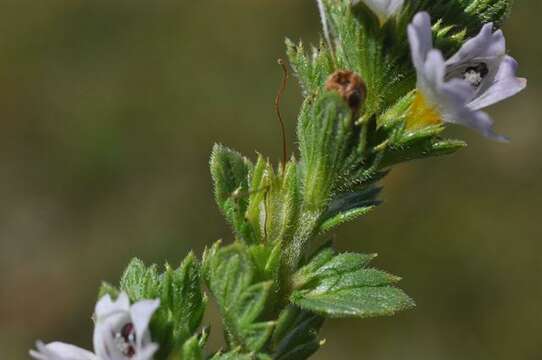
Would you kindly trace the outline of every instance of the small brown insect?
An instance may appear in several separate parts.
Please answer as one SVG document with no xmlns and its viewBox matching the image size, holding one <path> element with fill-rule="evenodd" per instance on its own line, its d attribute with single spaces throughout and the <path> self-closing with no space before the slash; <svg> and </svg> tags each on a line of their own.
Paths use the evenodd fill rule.
<svg viewBox="0 0 542 360">
<path fill-rule="evenodd" d="M 346 70 L 337 70 L 327 78 L 325 85 L 326 90 L 331 91 L 337 91 L 345 101 L 346 101 L 353 112 L 357 112 L 360 108 L 364 101 L 366 96 L 366 87 L 365 83 L 360 76 L 352 71 Z"/>
</svg>

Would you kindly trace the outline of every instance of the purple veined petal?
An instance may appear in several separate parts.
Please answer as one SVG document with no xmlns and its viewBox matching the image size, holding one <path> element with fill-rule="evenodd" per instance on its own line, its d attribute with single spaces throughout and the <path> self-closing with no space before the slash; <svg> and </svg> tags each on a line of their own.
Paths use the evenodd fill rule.
<svg viewBox="0 0 542 360">
<path fill-rule="evenodd" d="M 442 76 L 444 65 L 444 61 L 441 53 L 437 50 L 433 50 L 434 52 L 430 59 L 428 56 L 427 59 L 417 71 L 417 89 L 421 92 L 428 103 L 436 106 L 440 103 L 439 88 L 443 81 Z"/>
<path fill-rule="evenodd" d="M 418 71 L 422 68 L 426 58 L 433 46 L 432 37 L 432 33 L 430 15 L 426 12 L 418 12 L 415 16 L 412 22 L 408 27 L 408 37 L 410 45 L 413 64 Z"/>
<path fill-rule="evenodd" d="M 505 143 L 509 142 L 509 138 L 505 136 L 496 133 L 493 128 L 493 121 L 490 116 L 486 113 L 482 111 L 474 111 L 467 109 L 464 113 L 462 119 L 461 124 L 474 130 L 475 130 L 487 138 L 496 141 Z"/>
<path fill-rule="evenodd" d="M 433 49 L 429 53 L 423 66 L 418 73 L 417 88 L 423 95 L 428 104 L 436 108 L 445 122 L 455 122 L 456 113 L 465 107 L 466 102 L 472 94 L 473 90 L 466 82 L 458 80 L 446 83 L 444 82 L 445 66 L 443 55 L 439 50 Z"/>
<path fill-rule="evenodd" d="M 525 89 L 527 85 L 527 79 L 516 77 L 516 73 L 518 64 L 511 56 L 505 56 L 499 68 L 498 72 L 492 85 L 486 90 L 471 102 L 467 105 L 473 110 L 480 110 L 515 95 Z"/>
<path fill-rule="evenodd" d="M 136 303 L 132 305 L 130 312 L 132 321 L 134 325 L 136 333 L 136 340 L 139 348 L 141 348 L 144 337 L 148 331 L 148 327 L 153 314 L 158 309 L 160 302 L 159 300 L 144 300 Z"/>
<path fill-rule="evenodd" d="M 37 351 L 33 350 L 30 351 L 30 355 L 37 360 L 98 360 L 98 358 L 91 352 L 73 345 L 60 342 L 54 342 L 47 344 L 42 343 L 41 341 L 36 344 Z"/>
<path fill-rule="evenodd" d="M 446 68 L 444 59 L 442 54 L 439 50 L 433 49 L 429 52 L 423 68 L 418 74 L 418 86 L 430 102 L 437 105 L 445 122 L 456 123 L 456 114 L 462 111 L 469 99 L 471 99 L 474 91 L 465 81 L 457 79 L 453 79 L 447 82 L 444 81 Z"/>
<path fill-rule="evenodd" d="M 493 121 L 488 114 L 482 111 L 476 111 L 469 108 L 465 105 L 465 98 L 469 96 L 470 86 L 463 81 L 457 79 L 453 79 L 443 85 L 441 90 L 444 97 L 441 101 L 441 107 L 444 121 L 451 123 L 458 124 L 475 130 L 484 136 L 490 139 L 501 142 L 508 142 L 507 138 L 496 133 L 493 129 Z"/>
<path fill-rule="evenodd" d="M 423 67 L 418 72 L 417 88 L 421 91 L 428 103 L 439 108 L 443 107 L 441 105 L 446 103 L 447 99 L 442 93 L 441 89 L 444 79 L 445 68 L 443 55 L 439 50 L 433 49 L 429 53 Z"/>
<path fill-rule="evenodd" d="M 472 96 L 473 90 L 471 86 L 464 81 L 457 79 L 453 79 L 440 85 L 440 93 L 442 94 L 442 98 L 440 102 L 442 104 L 444 120 L 451 123 L 459 123 L 456 114 L 461 113 L 466 107 L 467 102 Z"/>
<path fill-rule="evenodd" d="M 508 142 L 507 138 L 496 133 L 493 129 L 493 122 L 487 113 L 480 111 L 476 111 L 472 110 L 466 106 L 466 99 L 470 99 L 472 92 L 472 87 L 462 80 L 457 79 L 453 79 L 444 83 L 440 88 L 438 103 L 444 122 L 461 125 L 475 130 L 484 136 L 490 139 L 501 142 Z"/>
<path fill-rule="evenodd" d="M 492 59 L 499 59 L 506 54 L 506 42 L 503 32 L 500 30 L 493 32 L 493 24 L 489 23 L 484 25 L 478 35 L 466 41 L 457 53 L 452 56 L 446 63 L 447 66 L 452 67 L 475 60 Z"/>
<path fill-rule="evenodd" d="M 500 67 L 495 79 L 497 81 L 502 80 L 509 77 L 515 77 L 516 75 L 519 64 L 518 63 L 514 58 L 508 55 L 506 55 L 503 60 Z"/>
<path fill-rule="evenodd" d="M 439 50 L 433 49 L 428 53 L 423 69 L 423 76 L 431 82 L 437 86 L 439 86 L 443 83 L 445 74 L 445 62 L 442 54 Z"/>
</svg>

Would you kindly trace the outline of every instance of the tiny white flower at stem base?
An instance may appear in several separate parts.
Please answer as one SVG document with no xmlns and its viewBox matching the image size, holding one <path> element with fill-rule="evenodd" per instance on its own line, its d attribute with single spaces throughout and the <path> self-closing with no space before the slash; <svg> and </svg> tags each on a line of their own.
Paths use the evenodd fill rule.
<svg viewBox="0 0 542 360">
<path fill-rule="evenodd" d="M 114 302 L 108 294 L 101 298 L 96 305 L 95 312 L 96 319 L 93 340 L 95 354 L 72 345 L 56 342 L 45 344 L 38 342 L 36 347 L 37 351 L 31 350 L 29 355 L 38 360 L 150 360 L 158 348 L 158 344 L 152 343 L 149 330 L 149 324 L 152 316 L 159 306 L 159 300 L 143 300 L 130 305 L 127 294 L 121 293 Z"/>
<path fill-rule="evenodd" d="M 107 294 L 97 303 L 95 313 L 96 317 L 96 321 L 94 333 L 94 348 L 97 355 L 101 358 L 107 358 L 108 354 L 113 359 L 120 359 L 133 358 L 142 359 L 149 358 L 148 354 L 152 355 L 157 349 L 156 344 L 152 344 L 148 327 L 152 315 L 159 305 L 159 300 L 146 300 L 140 301 L 130 306 L 128 297 L 125 293 L 121 293 L 115 302 Z"/>
<path fill-rule="evenodd" d="M 493 130 L 493 121 L 482 109 L 516 94 L 525 88 L 527 80 L 516 77 L 517 62 L 506 54 L 506 47 L 503 33 L 499 30 L 493 32 L 493 24 L 485 24 L 477 36 L 467 41 L 456 54 L 446 61 L 439 50 L 433 48 L 431 21 L 429 14 L 422 12 L 416 15 L 408 28 L 408 35 L 413 63 L 417 73 L 416 96 L 407 119 L 407 128 L 417 128 L 444 122 L 463 125 L 476 130 L 486 137 L 499 141 L 507 141 L 506 137 L 496 134 Z"/>
<path fill-rule="evenodd" d="M 382 24 L 390 18 L 398 14 L 402 9 L 404 4 L 404 0 L 353 0 L 351 5 L 355 5 L 359 3 L 363 3 L 371 10 L 376 14 Z"/>
</svg>

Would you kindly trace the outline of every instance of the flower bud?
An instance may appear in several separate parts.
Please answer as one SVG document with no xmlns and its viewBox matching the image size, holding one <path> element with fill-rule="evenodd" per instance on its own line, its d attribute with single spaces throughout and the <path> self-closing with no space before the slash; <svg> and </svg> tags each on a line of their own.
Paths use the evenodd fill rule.
<svg viewBox="0 0 542 360">
<path fill-rule="evenodd" d="M 366 87 L 365 83 L 360 76 L 352 71 L 346 70 L 339 70 L 331 74 L 326 81 L 325 86 L 326 90 L 338 92 L 345 101 L 346 101 L 353 112 L 358 112 L 366 97 Z"/>
</svg>

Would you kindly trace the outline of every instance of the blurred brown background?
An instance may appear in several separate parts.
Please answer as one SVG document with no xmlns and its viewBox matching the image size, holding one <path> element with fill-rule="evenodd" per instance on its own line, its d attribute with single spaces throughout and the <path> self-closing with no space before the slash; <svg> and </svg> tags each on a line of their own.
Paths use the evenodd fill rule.
<svg viewBox="0 0 542 360">
<path fill-rule="evenodd" d="M 149 262 L 178 262 L 191 247 L 198 251 L 220 237 L 230 240 L 230 233 L 212 199 L 207 163 L 212 144 L 219 141 L 252 156 L 256 150 L 279 159 L 281 142 L 272 104 L 281 76 L 276 59 L 284 54 L 283 37 L 316 42 L 320 26 L 313 1 L 269 0 L 194 1 L 182 0 L 2 0 L 0 18 L 0 359 L 28 359 L 27 351 L 36 339 L 68 341 L 91 349 L 91 314 L 101 279 L 115 282 L 132 255 Z M 531 79 L 527 92 L 492 109 L 499 131 L 512 137 L 511 145 L 495 144 L 461 128 L 449 131 L 469 141 L 471 147 L 452 157 L 416 162 L 396 168 L 385 182 L 384 205 L 360 222 L 346 226 L 336 235 L 338 247 L 381 254 L 376 265 L 404 277 L 402 287 L 417 300 L 419 308 L 391 319 L 328 321 L 323 332 L 328 342 L 315 359 L 542 359 L 542 234 L 540 218 L 542 208 L 541 117 L 542 43 L 539 38 L 542 1 L 524 0 L 516 3 L 514 14 L 506 26 L 509 47 L 521 64 L 520 72 Z M 291 142 L 294 138 L 295 117 L 300 101 L 297 86 L 292 80 L 283 105 Z"/>
</svg>

